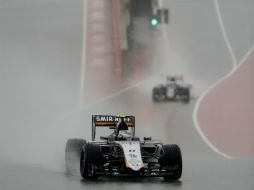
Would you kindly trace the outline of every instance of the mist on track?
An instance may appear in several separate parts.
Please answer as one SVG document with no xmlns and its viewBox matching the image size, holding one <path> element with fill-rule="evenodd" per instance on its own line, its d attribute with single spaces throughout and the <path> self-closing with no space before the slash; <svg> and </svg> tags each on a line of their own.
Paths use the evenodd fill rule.
<svg viewBox="0 0 254 190">
<path fill-rule="evenodd" d="M 212 155 L 193 128 L 192 113 L 195 102 L 203 91 L 227 73 L 231 68 L 231 60 L 223 40 L 220 29 L 214 16 L 213 4 L 209 2 L 203 3 L 190 1 L 194 4 L 171 1 L 166 1 L 166 6 L 172 9 L 172 21 L 165 31 L 168 35 L 168 42 L 162 39 L 158 41 L 154 64 L 149 75 L 142 80 L 135 83 L 124 90 L 95 101 L 80 105 L 80 72 L 82 61 L 83 19 L 83 0 L 76 1 L 46 2 L 42 6 L 31 0 L 26 0 L 24 4 L 5 3 L 0 12 L 0 93 L 0 164 L 37 167 L 57 171 L 64 171 L 64 152 L 66 140 L 70 138 L 83 138 L 89 140 L 91 136 L 91 114 L 131 114 L 136 116 L 137 128 L 137 135 L 141 137 L 146 136 L 152 136 L 167 143 L 181 143 L 186 156 Z M 166 82 L 166 75 L 182 75 L 186 84 L 192 84 L 191 93 L 192 101 L 190 105 L 185 105 L 181 103 L 163 104 L 154 105 L 151 96 L 152 89 L 155 85 Z M 160 59 L 160 68 L 156 65 Z M 203 14 L 205 9 L 208 14 Z M 239 55 L 243 53 L 243 47 Z"/>
</svg>

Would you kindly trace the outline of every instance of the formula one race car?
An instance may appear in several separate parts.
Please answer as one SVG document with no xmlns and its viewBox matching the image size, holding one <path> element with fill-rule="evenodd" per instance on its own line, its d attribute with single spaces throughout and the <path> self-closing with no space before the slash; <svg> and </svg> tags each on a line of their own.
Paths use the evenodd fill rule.
<svg viewBox="0 0 254 190">
<path fill-rule="evenodd" d="M 142 141 L 137 137 L 135 135 L 135 116 L 128 116 L 96 115 L 92 115 L 92 141 L 88 142 L 82 139 L 69 139 L 66 144 L 66 171 L 69 173 L 74 165 L 73 161 L 75 161 L 74 157 L 80 160 L 80 174 L 85 179 L 95 179 L 101 176 L 121 176 L 162 177 L 166 180 L 177 180 L 181 177 L 182 171 L 182 157 L 180 148 L 174 144 L 164 144 L 158 140 L 154 140 L 150 137 L 145 137 Z M 103 127 L 108 128 L 113 130 L 113 133 L 108 136 L 101 136 L 99 141 L 95 141 L 96 129 L 97 127 L 101 128 Z"/>
<path fill-rule="evenodd" d="M 165 84 L 161 84 L 153 88 L 152 97 L 154 102 L 162 101 L 163 100 L 170 101 L 174 101 L 181 100 L 186 103 L 188 103 L 190 99 L 190 85 L 184 85 L 183 82 L 183 77 L 181 76 L 174 76 L 172 77 L 168 76 L 167 79 L 167 83 Z"/>
</svg>

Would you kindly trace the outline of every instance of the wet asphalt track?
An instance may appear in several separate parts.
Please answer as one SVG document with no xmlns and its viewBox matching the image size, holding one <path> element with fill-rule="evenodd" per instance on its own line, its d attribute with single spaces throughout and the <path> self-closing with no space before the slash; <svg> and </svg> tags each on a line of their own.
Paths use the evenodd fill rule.
<svg viewBox="0 0 254 190">
<path fill-rule="evenodd" d="M 184 1 L 165 1 L 165 6 L 171 8 L 171 23 L 167 28 L 169 42 L 168 59 L 169 63 L 166 72 L 152 76 L 137 86 L 119 94 L 78 110 L 75 109 L 78 97 L 79 79 L 81 57 L 82 21 L 82 2 L 59 1 L 39 3 L 26 0 L 24 4 L 5 4 L 1 9 L 0 21 L 3 26 L 0 31 L 1 49 L 0 77 L 1 93 L 1 117 L 0 162 L 0 187 L 5 190 L 26 189 L 129 189 L 207 189 L 250 190 L 254 188 L 254 165 L 253 158 L 228 160 L 214 153 L 203 141 L 198 134 L 193 123 L 192 113 L 197 99 L 202 91 L 230 70 L 232 62 L 220 30 L 212 1 Z M 135 115 L 137 119 L 137 136 L 152 136 L 167 143 L 176 143 L 181 146 L 183 153 L 183 176 L 179 182 L 165 182 L 160 179 L 118 178 L 101 178 L 98 182 L 88 181 L 82 181 L 79 176 L 66 176 L 63 171 L 64 145 L 66 139 L 72 137 L 81 137 L 90 138 L 91 115 L 102 113 L 129 113 Z M 254 31 L 254 25 L 250 26 L 250 17 L 254 14 L 253 1 L 243 0 L 240 9 L 237 1 L 232 1 L 227 9 L 228 1 L 224 0 L 221 5 L 225 18 L 225 25 L 230 28 L 229 35 L 238 61 L 253 44 L 254 40 L 253 32 L 242 34 L 241 29 L 237 24 L 248 26 L 248 31 Z M 151 92 L 152 86 L 164 80 L 168 70 L 176 73 L 181 72 L 193 85 L 193 98 L 189 104 L 177 103 L 164 103 L 152 104 L 151 99 Z M 227 19 L 231 11 L 238 12 L 233 19 Z M 11 150 L 23 150 L 15 152 Z"/>
<path fill-rule="evenodd" d="M 41 169 L 16 167 L 1 168 L 1 172 L 0 179 L 1 189 L 19 190 L 32 189 L 44 190 L 47 189 L 59 189 L 63 190 L 74 189 L 78 190 L 91 189 L 101 190 L 104 189 L 137 189 L 141 190 L 146 189 L 152 190 L 157 189 L 163 190 L 168 189 L 178 190 L 183 189 L 205 189 L 209 190 L 218 189 L 242 189 L 249 190 L 253 189 L 253 162 L 249 161 L 233 161 L 210 159 L 185 159 L 184 176 L 180 181 L 172 182 L 166 182 L 158 178 L 101 178 L 97 181 L 84 181 L 79 178 L 81 177 L 73 176 L 67 176 L 62 173 L 58 173 Z"/>
</svg>

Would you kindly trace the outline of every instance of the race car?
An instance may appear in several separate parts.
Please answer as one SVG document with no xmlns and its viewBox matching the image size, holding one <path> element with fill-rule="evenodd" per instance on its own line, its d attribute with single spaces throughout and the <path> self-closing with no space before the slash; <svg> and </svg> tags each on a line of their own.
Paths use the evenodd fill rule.
<svg viewBox="0 0 254 190">
<path fill-rule="evenodd" d="M 79 160 L 81 178 L 88 179 L 96 179 L 100 176 L 129 176 L 152 177 L 162 177 L 166 180 L 178 180 L 182 174 L 182 160 L 181 151 L 178 145 L 174 144 L 164 144 L 158 140 L 152 140 L 152 137 L 144 137 L 142 141 L 139 137 L 135 136 L 135 116 L 103 115 L 92 115 L 92 141 L 87 141 L 83 139 L 69 139 L 66 144 L 66 167 L 67 173 L 71 172 L 72 168 L 75 164 L 73 161 Z M 108 128 L 114 131 L 109 136 L 100 136 L 100 140 L 96 140 L 96 128 Z"/>
<path fill-rule="evenodd" d="M 190 89 L 191 85 L 184 85 L 182 76 L 168 76 L 167 79 L 167 83 L 165 84 L 161 84 L 153 88 L 152 94 L 152 98 L 154 102 L 163 101 L 177 101 L 179 100 L 184 102 L 187 103 L 190 101 Z"/>
</svg>

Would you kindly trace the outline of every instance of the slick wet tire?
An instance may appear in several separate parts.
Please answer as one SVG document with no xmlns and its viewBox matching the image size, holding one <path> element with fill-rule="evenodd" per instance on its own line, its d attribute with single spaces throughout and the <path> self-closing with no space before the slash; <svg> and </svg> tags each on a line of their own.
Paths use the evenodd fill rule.
<svg viewBox="0 0 254 190">
<path fill-rule="evenodd" d="M 65 152 L 65 161 L 66 173 L 69 175 L 78 175 L 79 173 L 79 164 L 82 147 L 83 146 L 86 144 L 86 140 L 82 139 L 68 139 L 66 143 Z"/>
<path fill-rule="evenodd" d="M 174 169 L 174 171 L 172 174 L 164 176 L 163 178 L 166 180 L 177 180 L 181 177 L 182 173 L 182 160 L 181 151 L 178 145 L 173 144 L 171 145 L 164 145 L 163 148 L 163 155 L 161 159 L 160 158 L 160 163 L 162 167 L 169 168 L 170 170 Z"/>
<path fill-rule="evenodd" d="M 158 96 L 156 91 L 157 90 L 153 89 L 153 93 L 152 96 L 153 102 L 158 102 L 158 97 L 156 96 Z"/>
<path fill-rule="evenodd" d="M 189 89 L 185 89 L 185 91 L 183 97 L 183 102 L 185 103 L 189 103 L 190 99 L 190 93 Z"/>
<path fill-rule="evenodd" d="M 87 143 L 82 149 L 80 160 L 80 173 L 83 179 L 96 179 L 100 176 L 97 174 L 96 173 L 96 168 L 104 164 L 104 160 L 100 145 L 97 144 Z"/>
<path fill-rule="evenodd" d="M 153 102 L 158 102 L 159 101 L 157 96 L 155 95 L 153 95 Z"/>
</svg>

